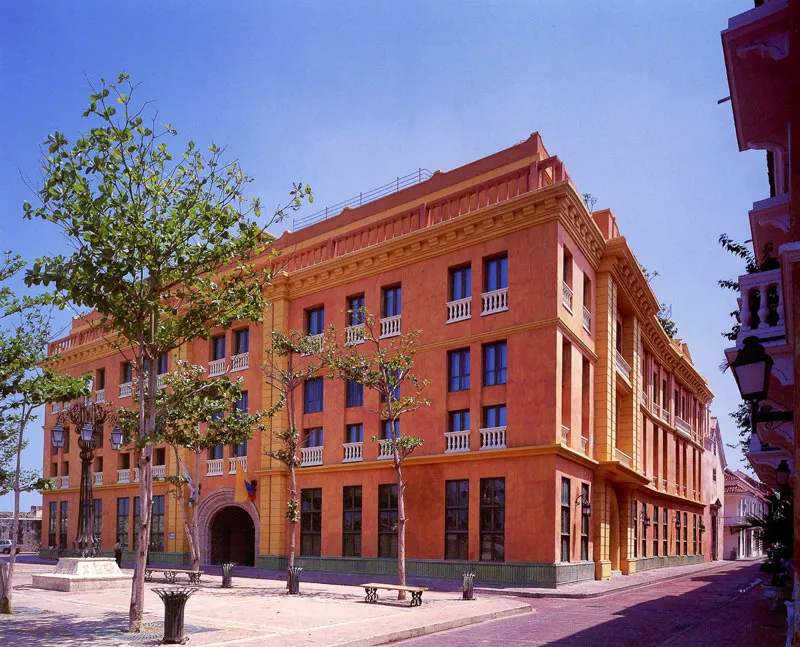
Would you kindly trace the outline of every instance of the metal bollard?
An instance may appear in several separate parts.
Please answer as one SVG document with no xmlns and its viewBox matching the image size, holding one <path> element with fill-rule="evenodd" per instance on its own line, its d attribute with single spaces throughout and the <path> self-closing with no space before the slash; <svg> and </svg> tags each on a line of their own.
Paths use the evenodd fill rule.
<svg viewBox="0 0 800 647">
<path fill-rule="evenodd" d="M 184 618 L 185 604 L 189 597 L 199 589 L 197 588 L 177 588 L 165 589 L 154 588 L 153 591 L 163 600 L 165 607 L 165 611 L 163 644 L 182 644 L 185 642 L 184 635 Z"/>
<path fill-rule="evenodd" d="M 294 566 L 296 567 L 290 567 L 287 572 L 288 586 L 288 594 L 293 595 L 299 595 L 299 590 L 300 574 L 303 569 L 300 567 Z"/>
<path fill-rule="evenodd" d="M 233 562 L 226 562 L 221 564 L 222 572 L 222 588 L 232 588 L 232 574 L 233 570 L 237 563 Z"/>
<path fill-rule="evenodd" d="M 462 588 L 462 600 L 474 600 L 474 584 L 475 572 L 465 572 L 461 574 L 463 579 Z"/>
</svg>

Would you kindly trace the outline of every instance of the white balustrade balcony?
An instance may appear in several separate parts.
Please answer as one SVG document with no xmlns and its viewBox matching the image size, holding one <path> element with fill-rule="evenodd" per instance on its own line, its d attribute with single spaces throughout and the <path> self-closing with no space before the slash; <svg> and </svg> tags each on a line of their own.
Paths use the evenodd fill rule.
<svg viewBox="0 0 800 647">
<path fill-rule="evenodd" d="M 506 426 L 501 427 L 485 428 L 480 429 L 481 443 L 480 450 L 490 449 L 500 449 L 506 447 Z"/>
<path fill-rule="evenodd" d="M 570 436 L 570 427 L 563 425 L 561 427 L 561 443 L 567 445 L 569 444 Z"/>
<path fill-rule="evenodd" d="M 156 380 L 158 390 L 159 389 L 165 388 L 167 375 L 168 374 L 164 373 L 162 374 L 158 374 Z"/>
<path fill-rule="evenodd" d="M 462 431 L 457 431 L 445 432 L 444 435 L 446 443 L 445 453 L 449 453 L 466 452 L 470 451 L 470 430 L 464 430 Z"/>
<path fill-rule="evenodd" d="M 583 327 L 587 332 L 591 333 L 591 323 L 592 315 L 590 311 L 585 307 L 583 307 Z"/>
<path fill-rule="evenodd" d="M 138 483 L 140 479 L 140 468 L 136 467 L 134 468 L 133 469 L 133 481 L 134 483 Z"/>
<path fill-rule="evenodd" d="M 84 396 L 84 405 L 88 405 L 87 406 L 92 404 L 92 396 L 91 394 L 89 395 Z"/>
<path fill-rule="evenodd" d="M 131 472 L 129 468 L 123 469 L 117 469 L 118 477 L 117 483 L 124 483 L 130 483 L 130 478 Z"/>
<path fill-rule="evenodd" d="M 235 372 L 245 370 L 249 368 L 249 351 L 237 354 L 231 356 L 231 372 Z"/>
<path fill-rule="evenodd" d="M 652 401 L 652 411 L 654 415 L 658 418 L 660 418 L 661 414 L 661 409 L 659 405 L 654 401 L 653 403 Z"/>
<path fill-rule="evenodd" d="M 105 403 L 105 389 L 99 389 L 95 391 L 95 402 L 98 403 Z"/>
<path fill-rule="evenodd" d="M 207 462 L 207 476 L 218 476 L 224 474 L 224 468 L 223 463 L 224 459 L 221 458 L 217 459 L 207 459 L 206 464 Z"/>
<path fill-rule="evenodd" d="M 119 385 L 119 397 L 124 398 L 131 397 L 132 389 L 132 382 L 128 382 Z"/>
<path fill-rule="evenodd" d="M 305 447 L 301 448 L 301 457 L 302 461 L 301 466 L 303 467 L 314 466 L 323 464 L 323 446 L 315 446 L 313 447 Z"/>
<path fill-rule="evenodd" d="M 649 396 L 647 392 L 648 391 L 641 391 L 640 398 L 641 396 L 641 403 L 645 408 L 649 408 Z"/>
<path fill-rule="evenodd" d="M 70 487 L 69 482 L 69 477 L 70 476 L 66 475 L 60 477 L 60 488 L 63 489 L 68 488 Z"/>
<path fill-rule="evenodd" d="M 632 463 L 632 459 L 629 455 L 618 448 L 615 448 L 615 460 L 628 467 L 631 467 Z"/>
<path fill-rule="evenodd" d="M 785 324 L 781 277 L 781 268 L 745 275 L 739 277 L 740 292 L 741 296 L 740 329 L 737 338 L 737 346 L 741 346 L 745 337 L 752 336 L 762 338 L 785 337 Z"/>
<path fill-rule="evenodd" d="M 688 422 L 687 422 L 680 417 L 676 415 L 675 418 L 675 426 L 678 431 L 683 433 L 688 436 L 692 436 L 692 432 L 691 427 Z"/>
<path fill-rule="evenodd" d="M 402 315 L 396 315 L 396 316 L 381 318 L 380 321 L 380 338 L 387 338 L 400 335 L 401 333 L 401 323 Z"/>
<path fill-rule="evenodd" d="M 668 482 L 666 478 L 662 478 L 661 481 L 661 483 L 662 489 L 666 491 L 668 488 Z"/>
<path fill-rule="evenodd" d="M 349 347 L 360 344 L 364 342 L 364 324 L 362 323 L 345 327 L 345 345 Z"/>
<path fill-rule="evenodd" d="M 102 486 L 103 484 L 103 472 L 94 472 L 93 475 L 93 486 Z"/>
<path fill-rule="evenodd" d="M 234 474 L 236 471 L 236 462 L 238 459 L 239 465 L 241 470 L 246 474 L 247 470 L 247 456 L 240 456 L 236 457 L 229 457 L 229 474 Z"/>
<path fill-rule="evenodd" d="M 391 439 L 380 439 L 378 441 L 379 451 L 378 460 L 387 459 L 393 458 L 393 444 Z"/>
<path fill-rule="evenodd" d="M 301 355 L 303 356 L 308 356 L 321 351 L 324 337 L 324 333 L 318 333 L 320 334 L 307 335 L 306 340 L 309 345 L 308 350 Z"/>
<path fill-rule="evenodd" d="M 343 463 L 358 462 L 363 460 L 363 442 L 353 442 L 351 443 L 343 443 Z"/>
<path fill-rule="evenodd" d="M 573 290 L 565 281 L 562 284 L 562 305 L 566 308 L 572 313 L 573 294 Z"/>
<path fill-rule="evenodd" d="M 583 437 L 582 435 L 581 440 L 581 450 L 584 454 L 588 455 L 589 442 L 589 438 L 587 437 Z"/>
<path fill-rule="evenodd" d="M 472 318 L 471 317 L 471 296 L 456 300 L 447 302 L 447 318 L 446 323 L 448 324 Z"/>
<path fill-rule="evenodd" d="M 631 367 L 622 355 L 620 351 L 616 351 L 616 367 L 622 374 L 626 379 L 629 383 L 631 380 Z"/>
<path fill-rule="evenodd" d="M 60 403 L 56 402 L 52 402 L 54 403 L 51 403 L 51 414 L 55 414 L 59 413 L 60 409 Z"/>
<path fill-rule="evenodd" d="M 226 362 L 225 358 L 222 358 L 210 361 L 208 365 L 208 377 L 216 377 L 224 374 L 226 370 Z"/>
<path fill-rule="evenodd" d="M 508 310 L 508 287 L 482 293 L 482 309 L 481 316 L 485 316 Z"/>
<path fill-rule="evenodd" d="M 670 416 L 669 410 L 665 407 L 661 407 L 661 419 L 666 422 L 669 422 Z"/>
<path fill-rule="evenodd" d="M 152 465 L 152 476 L 154 480 L 164 480 L 166 475 L 166 465 Z"/>
</svg>

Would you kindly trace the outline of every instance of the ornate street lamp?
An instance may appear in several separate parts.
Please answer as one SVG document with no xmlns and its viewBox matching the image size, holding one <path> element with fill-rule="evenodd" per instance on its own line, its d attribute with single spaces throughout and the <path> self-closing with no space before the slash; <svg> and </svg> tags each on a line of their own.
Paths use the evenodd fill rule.
<svg viewBox="0 0 800 647">
<path fill-rule="evenodd" d="M 791 470 L 786 460 L 782 460 L 776 470 L 776 478 L 777 484 L 780 490 L 788 489 L 791 472 Z"/>
<path fill-rule="evenodd" d="M 580 494 L 576 500 L 576 504 L 581 504 L 581 514 L 584 516 L 591 516 L 591 511 L 592 511 L 590 499 L 588 495 Z"/>
<path fill-rule="evenodd" d="M 112 430 L 110 435 L 111 437 L 111 441 L 112 449 L 116 450 L 120 449 L 122 445 L 124 440 L 124 436 L 123 432 L 119 426 L 115 425 Z"/>
<path fill-rule="evenodd" d="M 643 526 L 646 530 L 651 524 L 651 520 L 648 514 L 647 513 L 646 509 L 643 509 L 640 514 L 640 518 Z"/>
<path fill-rule="evenodd" d="M 680 512 L 676 510 L 675 519 L 675 526 L 678 531 L 681 529 L 681 521 Z"/>
<path fill-rule="evenodd" d="M 98 438 L 106 421 L 113 419 L 111 411 L 101 404 L 91 404 L 77 403 L 61 412 L 57 418 L 57 422 L 51 431 L 51 440 L 54 447 L 58 448 L 64 445 L 64 432 L 63 424 L 71 424 L 78 432 L 78 446 L 80 450 L 81 466 L 81 476 L 77 542 L 82 557 L 94 556 L 96 547 L 93 535 L 93 518 L 94 514 L 93 495 L 93 483 L 91 466 L 98 443 Z"/>
</svg>

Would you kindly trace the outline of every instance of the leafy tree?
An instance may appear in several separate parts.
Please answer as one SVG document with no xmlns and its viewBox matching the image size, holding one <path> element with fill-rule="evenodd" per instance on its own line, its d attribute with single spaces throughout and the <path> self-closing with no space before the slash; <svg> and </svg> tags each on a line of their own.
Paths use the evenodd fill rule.
<svg viewBox="0 0 800 647">
<path fill-rule="evenodd" d="M 762 540 L 765 544 L 773 546 L 781 557 L 788 559 L 792 558 L 794 527 L 793 502 L 791 496 L 782 496 L 778 494 L 768 494 L 767 498 L 769 505 L 767 514 L 750 516 L 745 519 L 749 527 L 760 528 L 762 532 Z"/>
<path fill-rule="evenodd" d="M 407 522 L 405 506 L 405 493 L 407 486 L 403 473 L 404 460 L 423 444 L 423 439 L 401 432 L 399 422 L 402 417 L 430 403 L 422 394 L 429 381 L 418 378 L 413 371 L 420 331 L 416 330 L 386 339 L 380 339 L 380 323 L 371 313 L 364 311 L 363 345 L 367 352 L 360 350 L 361 345 L 341 346 L 336 343 L 335 331 L 331 328 L 327 333 L 323 352 L 324 364 L 331 370 L 332 376 L 362 384 L 366 388 L 375 392 L 380 396 L 381 408 L 371 413 L 377 413 L 388 433 L 380 441 L 391 453 L 397 486 L 398 514 L 398 581 L 401 586 L 406 584 L 405 551 L 405 537 Z M 405 599 L 405 592 L 400 591 L 397 599 Z"/>
<path fill-rule="evenodd" d="M 165 477 L 171 485 L 170 492 L 180 507 L 190 551 L 192 570 L 200 570 L 199 529 L 196 512 L 202 500 L 200 481 L 201 455 L 218 444 L 234 445 L 246 442 L 258 427 L 262 414 L 249 414 L 236 407 L 242 398 L 242 379 L 232 382 L 226 375 L 207 379 L 204 368 L 178 360 L 176 370 L 167 374 L 165 378 L 166 388 L 159 389 L 156 398 L 156 414 L 158 422 L 153 441 L 168 444 L 176 459 L 177 475 Z M 134 433 L 138 427 L 138 411 L 134 409 L 121 409 L 118 414 L 125 432 Z M 188 450 L 189 460 L 185 456 L 184 449 Z"/>
<path fill-rule="evenodd" d="M 267 383 L 280 395 L 279 400 L 270 412 L 270 416 L 285 408 L 286 428 L 273 430 L 273 436 L 277 442 L 274 449 L 267 451 L 267 455 L 286 466 L 289 474 L 288 492 L 286 516 L 289 529 L 288 568 L 293 568 L 295 559 L 297 525 L 300 520 L 300 507 L 297 490 L 296 471 L 303 461 L 298 454 L 301 445 L 300 433 L 297 427 L 298 415 L 295 393 L 306 381 L 319 373 L 323 365 L 314 356 L 321 349 L 317 340 L 297 331 L 284 332 L 276 330 L 272 332 L 271 346 L 267 349 L 262 369 Z"/>
<path fill-rule="evenodd" d="M 582 193 L 582 199 L 587 209 L 591 214 L 594 210 L 594 206 L 599 199 L 591 193 Z"/>
<path fill-rule="evenodd" d="M 138 105 L 131 100 L 137 89 L 123 73 L 113 82 L 104 81 L 90 96 L 85 116 L 91 123 L 88 132 L 72 143 L 60 132 L 49 135 L 45 143 L 47 153 L 43 161 L 43 185 L 36 191 L 39 205 L 24 204 L 25 218 L 47 220 L 60 229 L 72 253 L 38 258 L 25 278 L 28 285 L 52 285 L 57 295 L 77 307 L 94 309 L 100 316 L 86 320 L 122 353 L 131 353 L 138 380 L 139 418 L 132 442 L 139 451 L 141 517 L 129 615 L 129 630 L 142 631 L 144 575 L 151 528 L 152 480 L 151 460 L 156 432 L 156 371 L 145 372 L 145 365 L 154 366 L 157 358 L 196 338 L 207 338 L 212 327 L 228 325 L 236 319 L 260 321 L 266 304 L 263 292 L 271 277 L 268 249 L 272 239 L 265 227 L 284 216 L 284 209 L 296 210 L 310 193 L 308 186 L 294 185 L 287 206 L 276 210 L 266 224 L 256 221 L 261 215 L 260 201 L 243 194 L 251 180 L 236 163 L 222 161 L 223 149 L 212 143 L 204 154 L 191 139 L 177 158 L 168 151 L 166 141 L 178 135 L 170 124 L 159 125 L 148 103 Z"/>
<path fill-rule="evenodd" d="M 678 329 L 676 324 L 672 319 L 672 304 L 668 305 L 663 302 L 659 304 L 660 308 L 656 316 L 662 328 L 669 338 L 672 339 L 677 335 Z M 640 263 L 640 268 L 649 284 L 660 275 L 659 270 L 649 270 Z"/>
</svg>

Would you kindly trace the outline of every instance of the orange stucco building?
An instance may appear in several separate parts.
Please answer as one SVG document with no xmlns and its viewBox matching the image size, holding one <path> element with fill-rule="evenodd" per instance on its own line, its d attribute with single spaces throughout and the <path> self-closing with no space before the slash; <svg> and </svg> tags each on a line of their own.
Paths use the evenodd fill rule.
<svg viewBox="0 0 800 647">
<path fill-rule="evenodd" d="M 423 181 L 278 238 L 284 267 L 273 282 L 263 323 L 244 322 L 183 347 L 158 368 L 166 372 L 177 357 L 207 366 L 211 375 L 227 370 L 243 377 L 250 411 L 269 408 L 277 399 L 259 370 L 271 330 L 301 329 L 312 335 L 333 324 L 342 340 L 357 340 L 359 323 L 348 319 L 355 303 L 380 316 L 381 336 L 421 329 L 416 374 L 431 381 L 425 393 L 432 405 L 408 415 L 400 424 L 425 442 L 407 461 L 408 575 L 457 578 L 468 561 L 482 580 L 549 586 L 705 559 L 703 457 L 711 392 L 691 360 L 686 345 L 667 336 L 656 318 L 660 306 L 610 210 L 589 213 L 558 157 L 549 155 L 536 133 L 522 143 L 446 173 L 438 172 Z M 394 473 L 382 456 L 381 433 L 377 396 L 336 380 L 307 384 L 302 394 L 303 464 L 298 477 L 303 509 L 299 547 L 305 569 L 379 574 L 393 572 Z M 273 440 L 268 432 L 239 447 L 222 447 L 204 459 L 200 519 L 203 562 L 233 560 L 278 569 L 286 564 L 286 472 L 265 454 Z M 137 494 L 135 460 L 105 443 L 95 458 L 95 498 L 102 513 L 97 526 L 105 550 L 120 536 L 132 543 Z M 132 376 L 119 355 L 83 321 L 77 320 L 69 337 L 50 346 L 60 370 L 95 374 L 95 398 L 125 404 Z M 59 487 L 45 494 L 43 533 L 48 544 L 75 537 L 80 466 L 74 437 L 70 448 L 52 450 L 49 435 L 55 419 L 48 409 L 44 469 Z M 180 510 L 158 480 L 153 561 L 184 562 L 187 551 Z M 258 483 L 254 504 L 233 502 L 234 460 Z M 157 449 L 155 476 L 175 473 L 174 458 Z M 270 424 L 284 426 L 280 414 Z"/>
</svg>

